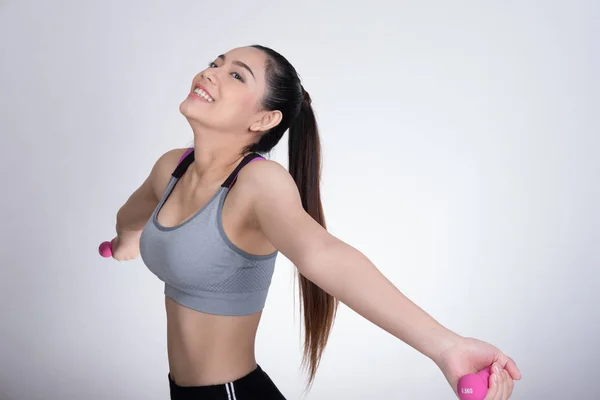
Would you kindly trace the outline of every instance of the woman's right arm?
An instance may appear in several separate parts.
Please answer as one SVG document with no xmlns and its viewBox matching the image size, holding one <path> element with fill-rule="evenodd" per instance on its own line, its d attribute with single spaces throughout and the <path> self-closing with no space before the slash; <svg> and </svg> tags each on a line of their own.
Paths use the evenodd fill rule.
<svg viewBox="0 0 600 400">
<path fill-rule="evenodd" d="M 117 236 L 113 241 L 113 257 L 119 260 L 131 259 L 136 258 L 139 254 L 139 240 L 143 228 L 158 204 L 173 172 L 186 149 L 175 149 L 165 153 L 157 160 L 148 176 L 139 188 L 135 190 L 127 200 L 120 208 L 117 213 L 116 220 L 116 228 Z"/>
</svg>

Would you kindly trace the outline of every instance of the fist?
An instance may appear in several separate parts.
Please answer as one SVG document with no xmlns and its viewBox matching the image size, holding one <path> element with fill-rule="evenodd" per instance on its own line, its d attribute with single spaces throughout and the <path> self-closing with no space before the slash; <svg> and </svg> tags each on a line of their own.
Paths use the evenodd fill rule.
<svg viewBox="0 0 600 400">
<path fill-rule="evenodd" d="M 120 261 L 127 261 L 136 259 L 140 255 L 139 244 L 139 236 L 136 240 L 135 238 L 125 239 L 118 236 L 111 240 L 112 250 L 112 256 L 115 260 Z"/>
</svg>

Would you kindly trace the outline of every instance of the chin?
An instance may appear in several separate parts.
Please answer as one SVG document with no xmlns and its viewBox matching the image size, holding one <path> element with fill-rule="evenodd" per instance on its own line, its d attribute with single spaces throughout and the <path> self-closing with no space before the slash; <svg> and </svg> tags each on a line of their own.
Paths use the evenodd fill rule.
<svg viewBox="0 0 600 400">
<path fill-rule="evenodd" d="M 179 108 L 180 113 L 184 115 L 185 116 L 187 116 L 188 106 L 189 106 L 186 102 L 186 100 L 185 100 L 180 103 Z"/>
<path fill-rule="evenodd" d="M 187 118 L 190 118 L 195 119 L 199 116 L 200 112 L 197 108 L 191 103 L 189 98 L 187 98 L 181 102 L 179 108 L 180 112 Z"/>
<path fill-rule="evenodd" d="M 192 123 L 196 126 L 212 126 L 211 120 L 210 116 L 207 116 L 205 111 L 198 109 L 198 107 L 188 101 L 184 100 L 179 107 L 180 112 L 186 119 L 190 123 Z"/>
</svg>

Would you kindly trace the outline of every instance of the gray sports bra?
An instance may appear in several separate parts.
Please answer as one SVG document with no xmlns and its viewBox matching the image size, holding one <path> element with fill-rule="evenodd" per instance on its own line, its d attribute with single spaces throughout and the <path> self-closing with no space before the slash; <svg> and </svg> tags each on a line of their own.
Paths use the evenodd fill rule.
<svg viewBox="0 0 600 400">
<path fill-rule="evenodd" d="M 222 209 L 225 198 L 235 181 L 240 170 L 248 163 L 262 157 L 256 153 L 252 153 L 245 157 L 209 201 L 189 219 L 174 227 L 164 227 L 158 222 L 157 215 L 180 178 L 194 159 L 194 153 L 191 148 L 174 171 L 162 198 L 144 227 L 140 239 L 140 249 L 142 260 L 151 272 L 164 282 L 164 294 L 180 304 L 189 308 L 206 313 L 224 315 L 247 315 L 263 310 L 271 281 L 278 252 L 276 251 L 268 255 L 255 255 L 249 254 L 234 245 L 225 234 L 222 223 Z"/>
</svg>

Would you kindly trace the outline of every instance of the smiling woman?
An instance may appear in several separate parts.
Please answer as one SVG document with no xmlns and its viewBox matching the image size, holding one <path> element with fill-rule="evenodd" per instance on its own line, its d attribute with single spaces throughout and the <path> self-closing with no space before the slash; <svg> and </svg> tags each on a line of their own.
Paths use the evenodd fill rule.
<svg viewBox="0 0 600 400">
<path fill-rule="evenodd" d="M 283 395 L 256 361 L 254 349 L 256 334 L 269 289 L 277 255 L 279 251 L 293 262 L 298 271 L 305 331 L 303 360 L 312 383 L 331 330 L 339 300 L 365 318 L 418 350 L 437 364 L 455 391 L 459 377 L 493 365 L 490 390 L 486 399 L 507 399 L 512 392 L 513 380 L 521 377 L 512 360 L 488 343 L 461 337 L 442 326 L 397 290 L 362 253 L 327 232 L 320 196 L 320 140 L 310 96 L 304 89 L 295 69 L 283 56 L 271 49 L 257 45 L 234 49 L 218 57 L 193 78 L 189 94 L 179 106 L 194 133 L 194 148 L 167 151 L 156 163 L 147 179 L 117 212 L 117 235 L 112 242 L 112 256 L 119 261 L 141 256 L 150 271 L 163 281 L 167 316 L 169 379 L 172 399 L 285 399 Z M 274 148 L 289 128 L 289 172 L 279 164 L 261 156 Z"/>
</svg>

